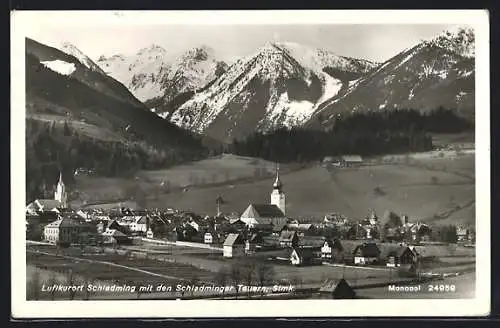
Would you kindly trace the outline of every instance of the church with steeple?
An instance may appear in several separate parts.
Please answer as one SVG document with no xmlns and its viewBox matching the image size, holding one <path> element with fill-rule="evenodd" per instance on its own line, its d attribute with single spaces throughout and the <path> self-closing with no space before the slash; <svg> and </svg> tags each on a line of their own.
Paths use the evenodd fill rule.
<svg viewBox="0 0 500 328">
<path fill-rule="evenodd" d="M 270 225 L 281 225 L 287 223 L 285 194 L 283 190 L 283 184 L 280 179 L 279 172 L 279 166 L 276 167 L 276 177 L 272 186 L 270 204 L 259 204 L 251 203 L 243 213 L 240 218 L 247 226 L 255 228 Z"/>
<path fill-rule="evenodd" d="M 56 189 L 54 197 L 54 199 L 60 202 L 61 203 L 61 207 L 66 208 L 67 206 L 67 193 L 65 185 L 62 178 L 62 173 L 61 171 L 58 183 Z"/>
<path fill-rule="evenodd" d="M 286 199 L 285 194 L 283 190 L 283 185 L 280 179 L 279 172 L 279 165 L 277 165 L 276 172 L 276 176 L 275 181 L 273 185 L 273 189 L 271 193 L 271 204 L 277 206 L 286 216 Z"/>
</svg>

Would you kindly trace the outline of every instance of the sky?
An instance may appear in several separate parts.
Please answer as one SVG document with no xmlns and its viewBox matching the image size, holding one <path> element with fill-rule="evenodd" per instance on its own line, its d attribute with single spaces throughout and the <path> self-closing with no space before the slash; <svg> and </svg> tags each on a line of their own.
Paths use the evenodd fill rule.
<svg viewBox="0 0 500 328">
<path fill-rule="evenodd" d="M 239 57 L 249 55 L 269 41 L 287 41 L 330 50 L 339 55 L 365 59 L 380 62 L 387 60 L 401 51 L 414 45 L 424 39 L 432 38 L 444 30 L 453 27 L 453 25 L 400 25 L 382 25 L 352 24 L 348 25 L 331 24 L 327 25 L 169 25 L 111 26 L 68 26 L 64 28 L 53 26 L 35 26 L 25 34 L 29 37 L 55 48 L 63 42 L 70 42 L 93 60 L 102 55 L 109 56 L 117 54 L 132 55 L 142 48 L 155 44 L 161 46 L 171 53 L 178 53 L 197 46 L 206 45 L 214 49 L 219 59 L 231 61 Z"/>
</svg>

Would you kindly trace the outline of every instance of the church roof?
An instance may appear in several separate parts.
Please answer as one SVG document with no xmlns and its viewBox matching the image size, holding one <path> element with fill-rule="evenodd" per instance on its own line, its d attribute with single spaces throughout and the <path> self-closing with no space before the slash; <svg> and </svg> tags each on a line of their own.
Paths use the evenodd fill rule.
<svg viewBox="0 0 500 328">
<path fill-rule="evenodd" d="M 52 199 L 38 199 L 34 202 L 40 210 L 44 209 L 45 210 L 49 210 L 55 208 L 61 207 L 62 205 L 60 201 Z"/>
<path fill-rule="evenodd" d="M 241 218 L 274 218 L 285 217 L 284 213 L 283 213 L 279 207 L 273 204 L 250 204 L 243 214 Z"/>
</svg>

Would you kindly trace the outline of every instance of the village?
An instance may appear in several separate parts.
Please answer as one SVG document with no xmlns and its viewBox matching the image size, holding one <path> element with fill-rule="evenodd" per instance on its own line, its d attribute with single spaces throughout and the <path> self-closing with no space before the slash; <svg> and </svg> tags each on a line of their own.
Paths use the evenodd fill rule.
<svg viewBox="0 0 500 328">
<path fill-rule="evenodd" d="M 336 278 L 335 286 L 349 286 L 347 269 L 355 273 L 356 280 L 363 279 L 363 275 L 358 276 L 355 267 L 377 270 L 388 269 L 383 275 L 365 276 L 367 281 L 374 277 L 377 285 L 391 282 L 394 276 L 404 281 L 443 277 L 439 256 L 451 257 L 469 253 L 475 242 L 474 228 L 467 226 L 453 226 L 435 227 L 412 218 L 408 214 L 395 213 L 388 209 L 380 218 L 376 212 L 368 210 L 365 218 L 349 218 L 340 213 L 326 213 L 321 220 L 309 221 L 287 217 L 285 188 L 277 165 L 274 181 L 270 187 L 270 202 L 266 204 L 251 203 L 239 213 L 223 213 L 223 200 L 220 196 L 215 199 L 214 215 L 204 215 L 173 208 L 132 209 L 123 207 L 105 210 L 97 208 L 89 209 L 68 207 L 67 191 L 61 174 L 57 185 L 54 199 L 37 199 L 26 206 L 26 226 L 27 240 L 36 243 L 45 243 L 61 249 L 92 247 L 96 249 L 145 253 L 149 259 L 166 260 L 160 256 L 165 249 L 175 260 L 220 274 L 222 270 L 240 270 L 233 267 L 252 263 L 255 270 L 270 270 L 275 281 L 286 281 L 299 280 L 303 283 L 323 284 L 321 288 L 332 283 L 328 272 Z M 300 268 L 324 267 L 326 271 L 316 272 L 298 271 L 288 278 L 286 270 L 279 274 L 282 265 Z M 353 294 L 348 292 L 344 298 L 352 298 Z M 446 254 L 443 249 L 452 251 Z"/>
</svg>

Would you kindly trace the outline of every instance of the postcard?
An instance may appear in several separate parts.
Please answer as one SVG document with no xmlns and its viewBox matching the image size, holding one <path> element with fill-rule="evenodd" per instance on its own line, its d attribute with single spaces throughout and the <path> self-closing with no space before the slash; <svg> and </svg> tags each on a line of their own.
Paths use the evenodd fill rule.
<svg viewBox="0 0 500 328">
<path fill-rule="evenodd" d="M 12 11 L 11 68 L 12 317 L 19 318 L 191 317 L 275 317 L 482 316 L 490 312 L 490 239 L 489 24 L 487 10 L 275 10 L 263 11 Z"/>
</svg>

